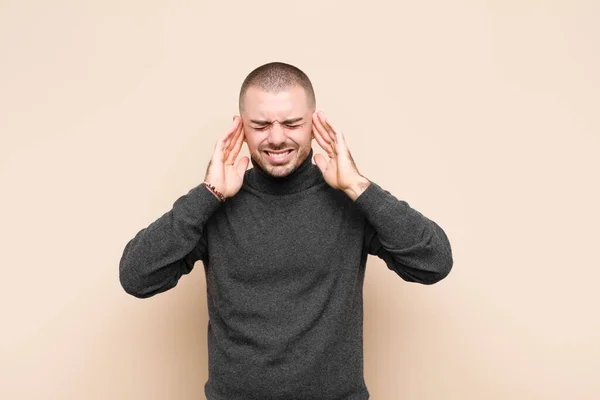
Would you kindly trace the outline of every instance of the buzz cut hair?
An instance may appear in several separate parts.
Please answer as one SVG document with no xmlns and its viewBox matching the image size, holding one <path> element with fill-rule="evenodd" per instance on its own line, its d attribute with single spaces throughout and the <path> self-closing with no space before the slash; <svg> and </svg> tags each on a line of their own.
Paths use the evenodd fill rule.
<svg viewBox="0 0 600 400">
<path fill-rule="evenodd" d="M 306 74 L 296 66 L 281 62 L 271 62 L 260 66 L 251 71 L 242 83 L 239 96 L 239 107 L 240 113 L 243 109 L 244 97 L 249 87 L 255 86 L 266 92 L 277 93 L 285 90 L 295 85 L 302 87 L 306 94 L 309 105 L 313 110 L 316 105 L 316 101 L 312 83 Z"/>
</svg>

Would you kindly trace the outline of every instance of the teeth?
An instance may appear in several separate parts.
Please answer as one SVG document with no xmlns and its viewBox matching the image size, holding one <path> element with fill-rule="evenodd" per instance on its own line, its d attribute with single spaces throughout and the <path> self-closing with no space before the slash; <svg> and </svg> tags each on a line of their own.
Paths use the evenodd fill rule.
<svg viewBox="0 0 600 400">
<path fill-rule="evenodd" d="M 277 158 L 281 158 L 285 156 L 290 152 L 288 150 L 287 152 L 281 153 L 273 153 L 269 152 L 268 154 L 272 157 Z"/>
</svg>

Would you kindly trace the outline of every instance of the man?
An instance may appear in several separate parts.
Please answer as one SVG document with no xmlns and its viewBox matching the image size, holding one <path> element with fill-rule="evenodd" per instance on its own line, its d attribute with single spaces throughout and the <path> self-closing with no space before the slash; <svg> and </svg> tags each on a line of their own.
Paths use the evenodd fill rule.
<svg viewBox="0 0 600 400">
<path fill-rule="evenodd" d="M 269 63 L 252 70 L 242 85 L 239 100 L 240 116 L 235 116 L 231 129 L 218 140 L 203 182 L 175 201 L 171 210 L 137 233 L 125 247 L 120 264 L 120 281 L 126 292 L 140 298 L 147 298 L 175 287 L 181 276 L 190 272 L 196 261 L 202 260 L 206 276 L 209 318 L 208 327 L 208 348 L 209 378 L 204 387 L 208 400 L 289 399 L 369 399 L 363 376 L 363 305 L 362 290 L 368 253 L 380 257 L 390 269 L 406 281 L 427 284 L 437 283 L 450 272 L 453 262 L 449 240 L 440 226 L 359 173 L 341 132 L 320 112 L 315 112 L 315 96 L 310 80 L 301 70 L 289 64 Z M 329 156 L 315 155 L 313 160 L 312 139 L 316 140 Z M 235 161 L 245 141 L 251 156 Z M 250 160 L 254 167 L 247 170 Z"/>
</svg>

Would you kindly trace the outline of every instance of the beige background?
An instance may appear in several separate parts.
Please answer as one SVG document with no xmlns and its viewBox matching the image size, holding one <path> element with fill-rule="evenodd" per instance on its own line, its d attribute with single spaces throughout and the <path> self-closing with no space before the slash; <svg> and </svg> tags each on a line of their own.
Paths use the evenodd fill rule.
<svg viewBox="0 0 600 400">
<path fill-rule="evenodd" d="M 301 1 L 202 2 L 186 1 L 46 1 L 0 0 L 0 204 L 1 262 L 0 399 L 201 399 L 207 375 L 205 276 L 200 264 L 171 291 L 144 301 L 128 296 L 118 284 L 118 263 L 125 244 L 137 231 L 168 211 L 175 200 L 201 181 L 216 139 L 230 124 L 242 79 L 254 67 L 272 60 L 288 61 L 302 68 L 313 80 L 319 106 L 344 132 L 361 172 L 441 225 L 450 237 L 456 263 L 448 279 L 429 287 L 405 283 L 376 258 L 369 258 L 365 287 L 365 378 L 373 399 L 600 399 L 599 241 L 600 103 L 600 3 L 596 1 L 371 1 L 367 2 Z"/>
</svg>

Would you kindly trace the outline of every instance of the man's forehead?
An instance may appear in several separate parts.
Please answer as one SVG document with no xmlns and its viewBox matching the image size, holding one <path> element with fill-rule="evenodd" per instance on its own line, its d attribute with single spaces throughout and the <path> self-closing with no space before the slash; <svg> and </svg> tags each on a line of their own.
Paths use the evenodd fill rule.
<svg viewBox="0 0 600 400">
<path fill-rule="evenodd" d="M 246 93 L 244 99 L 244 111 L 247 116 L 252 119 L 281 120 L 300 116 L 304 116 L 309 109 L 305 92 L 302 88 L 295 87 L 277 92 L 264 91 L 256 87 L 250 87 Z"/>
</svg>

